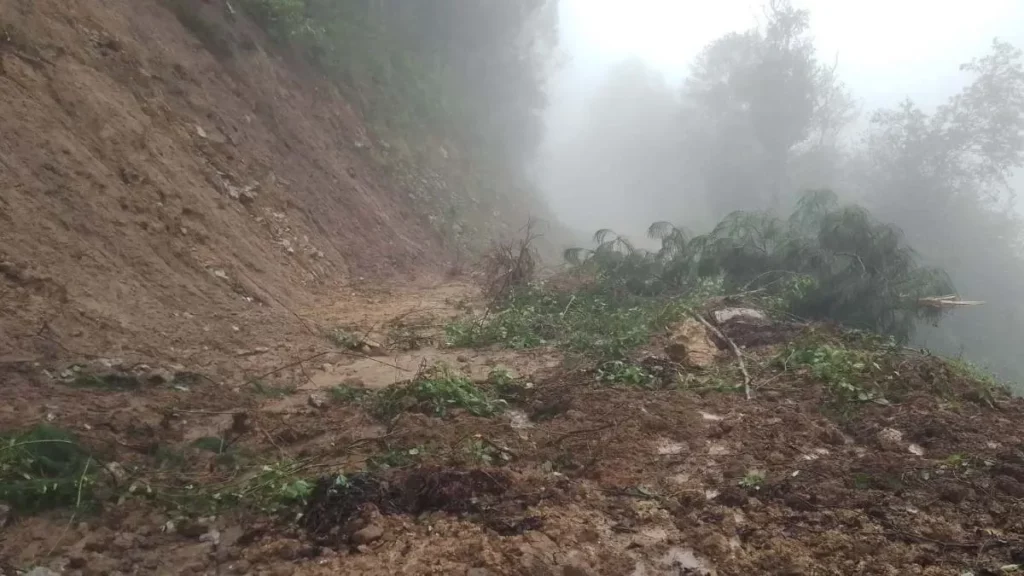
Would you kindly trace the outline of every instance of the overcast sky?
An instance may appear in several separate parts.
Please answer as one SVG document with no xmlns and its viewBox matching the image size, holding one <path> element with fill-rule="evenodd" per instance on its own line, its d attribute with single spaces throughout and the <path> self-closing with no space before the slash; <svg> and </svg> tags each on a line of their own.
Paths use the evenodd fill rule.
<svg viewBox="0 0 1024 576">
<path fill-rule="evenodd" d="M 909 96 L 923 106 L 932 107 L 961 86 L 958 64 L 985 53 L 994 37 L 1000 37 L 1024 48 L 1024 0 L 972 0 L 968 2 L 921 0 L 794 0 L 794 5 L 809 9 L 815 44 L 823 60 L 829 60 L 838 55 L 841 75 L 867 109 L 891 105 Z M 745 30 L 763 21 L 762 2 L 753 0 L 561 0 L 561 30 L 564 61 L 552 85 L 552 119 L 568 121 L 609 65 L 632 56 L 640 57 L 674 81 L 680 80 L 701 48 L 727 32 Z"/>
</svg>

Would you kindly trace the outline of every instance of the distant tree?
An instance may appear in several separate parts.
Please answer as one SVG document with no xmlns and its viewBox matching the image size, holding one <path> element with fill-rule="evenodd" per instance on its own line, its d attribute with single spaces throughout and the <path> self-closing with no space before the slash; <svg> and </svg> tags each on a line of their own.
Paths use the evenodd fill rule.
<svg viewBox="0 0 1024 576">
<path fill-rule="evenodd" d="M 835 146 L 840 132 L 852 119 L 855 106 L 835 73 L 835 66 L 825 66 L 818 61 L 809 35 L 808 11 L 795 9 L 787 0 L 770 0 L 766 8 L 767 22 L 763 28 L 727 35 L 711 43 L 698 57 L 684 86 L 686 157 L 701 167 L 706 194 L 720 216 L 732 210 L 762 207 L 778 210 L 791 187 L 790 165 L 795 154 L 823 156 L 822 150 Z"/>
<path fill-rule="evenodd" d="M 974 76 L 974 81 L 930 115 L 908 101 L 893 109 L 876 112 L 858 162 L 852 166 L 862 195 L 873 209 L 900 225 L 927 260 L 945 268 L 966 297 L 987 301 L 988 305 L 955 314 L 939 329 L 923 332 L 924 342 L 948 353 L 962 353 L 1007 375 L 1024 376 L 1024 361 L 1020 360 L 1019 322 L 1024 319 L 1024 259 L 1021 252 L 1021 220 L 1013 211 L 1013 196 L 1009 178 L 1024 165 L 1024 69 L 1021 51 L 997 39 L 988 55 L 964 65 L 961 70 Z"/>
</svg>

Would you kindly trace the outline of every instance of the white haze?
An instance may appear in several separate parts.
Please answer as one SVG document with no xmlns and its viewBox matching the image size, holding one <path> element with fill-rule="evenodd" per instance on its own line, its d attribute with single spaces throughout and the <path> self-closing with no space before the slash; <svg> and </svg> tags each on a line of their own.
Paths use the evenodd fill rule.
<svg viewBox="0 0 1024 576">
<path fill-rule="evenodd" d="M 726 33 L 748 29 L 764 21 L 761 2 L 745 0 L 698 1 L 694 0 L 561 0 L 562 60 L 551 83 L 546 136 L 539 164 L 539 184 L 555 213 L 564 224 L 583 233 L 607 226 L 635 238 L 641 238 L 648 222 L 662 218 L 700 227 L 703 217 L 698 210 L 689 215 L 658 214 L 656 207 L 643 205 L 631 190 L 613 180 L 604 188 L 600 177 L 579 178 L 583 168 L 561 158 L 562 148 L 579 132 L 585 108 L 611 66 L 634 57 L 663 74 L 669 85 L 678 86 L 701 48 Z M 811 10 L 810 23 L 819 57 L 826 62 L 838 58 L 838 73 L 866 113 L 877 108 L 891 106 L 908 97 L 927 110 L 944 101 L 964 85 L 964 78 L 958 71 L 959 64 L 985 54 L 995 36 L 1024 47 L 1024 0 L 975 0 L 969 3 L 916 0 L 793 0 L 794 6 Z"/>
</svg>

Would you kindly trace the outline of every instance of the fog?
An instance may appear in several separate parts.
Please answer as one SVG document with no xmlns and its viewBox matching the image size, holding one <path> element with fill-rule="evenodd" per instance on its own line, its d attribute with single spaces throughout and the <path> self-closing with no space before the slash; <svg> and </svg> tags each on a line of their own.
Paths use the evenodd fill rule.
<svg viewBox="0 0 1024 576">
<path fill-rule="evenodd" d="M 1014 193 L 1024 189 L 1024 77 L 1017 48 L 1024 47 L 1024 3 L 1017 0 L 978 0 L 967 5 L 916 0 L 777 0 L 773 3 L 729 0 L 713 3 L 658 0 L 561 0 L 559 9 L 560 47 L 548 88 L 544 137 L 536 168 L 537 183 L 558 219 L 582 238 L 600 228 L 611 228 L 643 245 L 648 224 L 661 219 L 703 233 L 732 210 L 788 209 L 803 189 L 827 188 L 870 209 L 878 219 L 899 225 L 925 262 L 946 268 L 963 297 L 988 301 L 983 310 L 959 312 L 938 327 L 922 330 L 916 343 L 970 358 L 1009 377 L 1024 377 L 1024 365 L 1016 351 L 1024 343 L 1014 318 L 1024 318 L 1024 264 L 1021 260 L 1021 225 Z M 960 68 L 975 60 L 974 69 Z"/>
<path fill-rule="evenodd" d="M 613 225 L 620 232 L 642 238 L 654 209 L 637 204 L 635 195 L 612 186 L 596 187 L 566 161 L 578 134 L 585 130 L 587 108 L 615 65 L 634 58 L 642 62 L 677 90 L 701 49 L 724 34 L 745 30 L 764 22 L 763 4 L 746 0 L 725 0 L 713 3 L 671 0 L 560 0 L 561 56 L 549 88 L 549 105 L 545 115 L 546 135 L 541 156 L 540 183 L 550 204 L 565 224 L 583 232 Z M 809 10 L 811 33 L 819 58 L 838 61 L 837 71 L 864 112 L 858 123 L 863 124 L 867 113 L 878 108 L 892 106 L 908 97 L 924 109 L 932 109 L 965 85 L 965 76 L 957 70 L 960 64 L 987 51 L 996 36 L 1024 47 L 1024 3 L 1017 0 L 980 0 L 969 5 L 935 3 L 924 0 L 796 0 L 792 5 Z"/>
</svg>

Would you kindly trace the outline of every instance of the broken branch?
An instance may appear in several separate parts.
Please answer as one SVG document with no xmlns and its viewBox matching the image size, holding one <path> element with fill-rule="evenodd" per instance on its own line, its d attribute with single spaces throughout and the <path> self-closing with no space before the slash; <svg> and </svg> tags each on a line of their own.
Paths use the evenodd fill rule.
<svg viewBox="0 0 1024 576">
<path fill-rule="evenodd" d="M 744 378 L 744 388 L 746 397 L 749 401 L 752 397 L 750 385 L 751 381 L 751 377 L 746 368 L 743 355 L 741 351 L 734 341 L 726 336 L 718 329 L 698 314 L 692 316 L 700 322 L 716 336 L 729 345 L 738 362 L 739 366 Z"/>
</svg>

